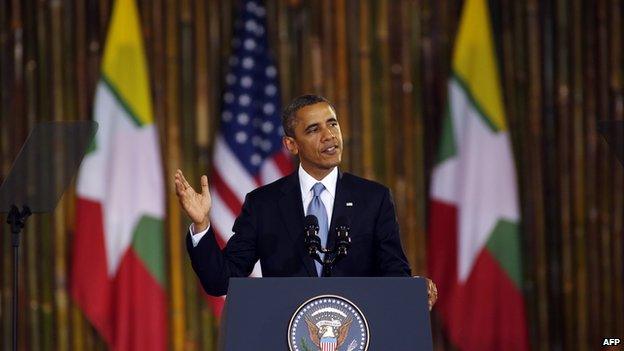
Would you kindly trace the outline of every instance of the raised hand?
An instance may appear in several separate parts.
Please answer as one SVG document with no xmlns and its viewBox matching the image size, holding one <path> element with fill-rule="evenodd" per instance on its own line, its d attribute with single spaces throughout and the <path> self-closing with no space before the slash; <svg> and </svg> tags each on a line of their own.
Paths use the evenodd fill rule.
<svg viewBox="0 0 624 351">
<path fill-rule="evenodd" d="M 182 208 L 194 223 L 194 227 L 195 233 L 205 230 L 209 225 L 209 214 L 211 207 L 211 198 L 209 190 L 207 175 L 203 175 L 200 180 L 201 184 L 201 193 L 197 193 L 189 184 L 185 178 L 181 170 L 178 169 L 175 174 L 175 184 L 176 194 Z"/>
</svg>

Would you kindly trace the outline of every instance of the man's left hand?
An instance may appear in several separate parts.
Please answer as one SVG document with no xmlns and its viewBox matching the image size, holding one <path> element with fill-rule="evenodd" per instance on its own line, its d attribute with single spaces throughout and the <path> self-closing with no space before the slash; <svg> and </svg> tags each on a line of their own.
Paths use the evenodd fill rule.
<svg viewBox="0 0 624 351">
<path fill-rule="evenodd" d="M 429 310 L 431 311 L 433 306 L 436 302 L 438 297 L 438 293 L 437 288 L 434 282 L 430 279 L 426 277 L 416 276 L 413 277 L 418 278 L 422 278 L 426 279 L 427 283 L 428 298 L 428 302 Z"/>
<path fill-rule="evenodd" d="M 438 293 L 437 288 L 434 282 L 430 279 L 425 277 L 425 278 L 427 282 L 428 296 L 428 302 L 430 312 L 433 306 L 436 302 L 438 297 Z"/>
</svg>

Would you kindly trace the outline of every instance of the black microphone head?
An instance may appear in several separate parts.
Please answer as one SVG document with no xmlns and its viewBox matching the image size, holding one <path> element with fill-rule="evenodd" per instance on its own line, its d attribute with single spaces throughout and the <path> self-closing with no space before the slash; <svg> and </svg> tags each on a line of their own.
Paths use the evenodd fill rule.
<svg viewBox="0 0 624 351">
<path fill-rule="evenodd" d="M 312 226 L 318 227 L 318 220 L 316 216 L 312 215 L 307 215 L 304 220 L 304 224 L 306 228 Z"/>
<path fill-rule="evenodd" d="M 318 251 L 321 247 L 321 243 L 320 239 L 317 234 L 319 229 L 317 216 L 311 215 L 307 215 L 304 220 L 304 231 L 305 235 L 304 242 L 308 250 L 308 254 L 314 258 L 314 257 L 318 258 Z"/>
<path fill-rule="evenodd" d="M 343 216 L 339 216 L 341 217 L 336 218 L 335 224 L 336 222 L 336 230 L 339 230 L 341 227 L 341 229 L 349 231 L 350 229 L 350 221 L 349 217 Z"/>
</svg>

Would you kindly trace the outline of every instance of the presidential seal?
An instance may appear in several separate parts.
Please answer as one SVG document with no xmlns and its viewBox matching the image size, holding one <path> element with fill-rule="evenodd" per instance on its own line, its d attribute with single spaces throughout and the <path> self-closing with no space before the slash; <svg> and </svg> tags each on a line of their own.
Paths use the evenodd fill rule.
<svg viewBox="0 0 624 351">
<path fill-rule="evenodd" d="M 344 298 L 332 295 L 323 295 L 308 300 L 299 307 L 291 319 L 288 329 L 288 343 L 290 351 L 368 351 L 369 339 L 369 329 L 365 317 L 356 305 Z"/>
</svg>

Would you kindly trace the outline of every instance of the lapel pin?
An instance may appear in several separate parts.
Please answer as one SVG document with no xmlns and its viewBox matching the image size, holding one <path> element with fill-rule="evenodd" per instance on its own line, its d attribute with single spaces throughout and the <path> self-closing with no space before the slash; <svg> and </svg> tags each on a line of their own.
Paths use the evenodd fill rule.
<svg viewBox="0 0 624 351">
<path fill-rule="evenodd" d="M 348 207 L 352 207 L 353 206 L 353 202 L 347 202 L 346 205 Z"/>
</svg>

